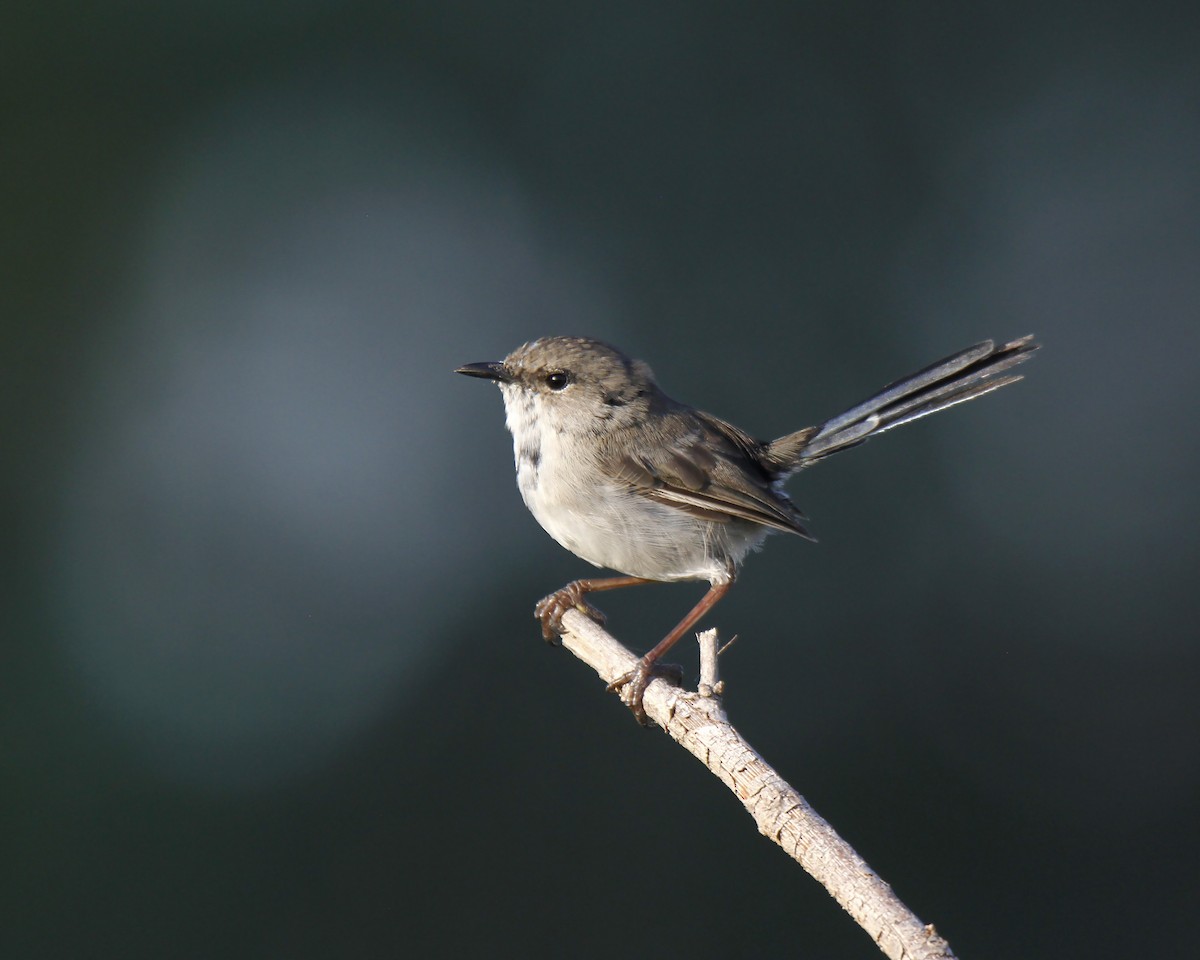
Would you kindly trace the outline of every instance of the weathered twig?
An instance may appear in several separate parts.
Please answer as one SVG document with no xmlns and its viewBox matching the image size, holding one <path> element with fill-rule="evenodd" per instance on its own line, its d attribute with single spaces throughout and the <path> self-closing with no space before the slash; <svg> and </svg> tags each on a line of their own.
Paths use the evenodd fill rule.
<svg viewBox="0 0 1200 960">
<path fill-rule="evenodd" d="M 707 767 L 740 799 L 763 834 L 779 845 L 816 879 L 874 940 L 884 954 L 894 960 L 953 960 L 954 953 L 932 926 L 923 924 L 896 896 L 891 889 L 809 804 L 752 749 L 730 724 L 719 701 L 720 683 L 717 673 L 715 631 L 702 634 L 701 693 L 682 690 L 662 680 L 653 680 L 646 689 L 643 703 L 647 715 Z M 563 646 L 596 670 L 606 684 L 632 669 L 637 657 L 582 613 L 572 609 L 563 616 Z"/>
</svg>

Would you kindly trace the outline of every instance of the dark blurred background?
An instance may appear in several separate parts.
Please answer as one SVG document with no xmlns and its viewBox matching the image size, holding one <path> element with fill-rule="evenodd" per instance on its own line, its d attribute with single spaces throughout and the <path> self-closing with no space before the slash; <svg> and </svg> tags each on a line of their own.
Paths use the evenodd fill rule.
<svg viewBox="0 0 1200 960">
<path fill-rule="evenodd" d="M 822 543 L 775 537 L 710 621 L 740 641 L 724 660 L 732 720 L 917 910 L 966 957 L 1181 956 L 1194 950 L 1200 804 L 1196 384 L 1200 339 L 1200 16 L 1194 3 L 519 4 L 15 0 L 0 15 L 0 295 L 4 542 L 0 710 L 3 957 L 392 958 L 399 956 L 879 956 L 815 882 L 758 835 L 736 801 L 662 734 L 642 731 L 582 664 L 542 643 L 530 612 L 535 599 L 590 569 L 544 536 L 519 500 L 497 391 L 449 372 L 548 333 L 591 333 L 649 360 L 666 390 L 768 438 L 831 416 L 893 379 L 978 339 L 1037 333 L 1045 345 L 1019 386 L 881 438 L 790 482 Z M 613 632 L 640 649 L 651 645 L 704 591 L 678 584 L 604 598 Z"/>
</svg>

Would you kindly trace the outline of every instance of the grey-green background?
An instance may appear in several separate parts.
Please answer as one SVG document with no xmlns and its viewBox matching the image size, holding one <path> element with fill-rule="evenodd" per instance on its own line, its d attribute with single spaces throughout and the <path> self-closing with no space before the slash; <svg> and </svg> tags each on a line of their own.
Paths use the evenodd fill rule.
<svg viewBox="0 0 1200 960">
<path fill-rule="evenodd" d="M 1200 13 L 1189 3 L 394 3 L 15 0 L 0 13 L 0 406 L 4 533 L 0 659 L 0 953 L 13 958 L 877 956 L 873 946 L 809 878 L 760 837 L 735 801 L 664 736 L 640 730 L 587 669 L 539 640 L 531 604 L 587 567 L 549 541 L 520 505 L 497 392 L 449 372 L 545 333 L 591 333 L 650 360 L 666 390 L 767 438 L 827 417 L 908 371 L 979 339 L 1036 332 L 1046 345 L 1019 386 L 872 442 L 790 482 L 822 543 L 774 537 L 711 620 L 739 642 L 725 660 L 729 712 L 742 731 L 964 957 L 1183 956 L 1194 950 L 1200 805 L 1196 385 L 1200 340 Z M 605 597 L 612 630 L 637 647 L 654 643 L 703 590 L 686 584 Z"/>
</svg>

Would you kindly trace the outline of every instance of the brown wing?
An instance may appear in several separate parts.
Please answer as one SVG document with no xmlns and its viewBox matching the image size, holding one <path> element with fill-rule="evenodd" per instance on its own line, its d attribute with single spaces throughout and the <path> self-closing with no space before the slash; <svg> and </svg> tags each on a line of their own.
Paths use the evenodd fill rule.
<svg viewBox="0 0 1200 960">
<path fill-rule="evenodd" d="M 724 522 L 740 519 L 813 539 L 801 522 L 803 518 L 783 493 L 774 490 L 774 477 L 761 463 L 762 444 L 716 417 L 696 411 L 672 411 L 654 422 L 653 434 L 643 427 L 644 436 L 626 437 L 625 442 L 611 445 L 606 467 L 646 497 L 711 521 Z"/>
</svg>

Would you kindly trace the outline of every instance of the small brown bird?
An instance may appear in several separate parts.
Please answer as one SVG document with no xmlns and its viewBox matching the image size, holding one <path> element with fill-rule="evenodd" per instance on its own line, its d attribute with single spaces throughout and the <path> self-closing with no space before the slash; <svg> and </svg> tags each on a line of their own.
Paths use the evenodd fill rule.
<svg viewBox="0 0 1200 960">
<path fill-rule="evenodd" d="M 636 669 L 613 682 L 640 722 L 646 722 L 641 699 L 661 657 L 725 595 L 746 555 L 775 530 L 813 539 L 782 486 L 790 474 L 891 428 L 982 395 L 1022 379 L 1008 370 L 1027 359 L 1038 346 L 1028 335 L 998 347 L 990 340 L 963 350 L 889 386 L 867 400 L 828 421 L 763 443 L 725 421 L 669 398 L 656 384 L 649 366 L 598 340 L 570 337 L 548 337 L 521 346 L 500 362 L 466 364 L 455 372 L 496 381 L 503 395 L 508 429 L 513 435 L 518 485 L 526 505 L 545 530 L 564 547 L 594 565 L 623 573 L 620 577 L 576 580 L 543 599 L 534 609 L 546 638 L 553 641 L 561 631 L 561 616 L 573 606 L 603 624 L 604 617 L 585 597 L 590 593 L 655 581 L 705 580 L 711 589 L 671 632 L 641 658 Z"/>
</svg>

